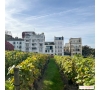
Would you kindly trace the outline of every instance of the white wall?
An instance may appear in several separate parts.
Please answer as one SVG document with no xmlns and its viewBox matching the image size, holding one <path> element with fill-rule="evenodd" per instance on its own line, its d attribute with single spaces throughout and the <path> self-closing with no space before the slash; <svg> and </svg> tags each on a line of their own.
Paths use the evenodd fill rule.
<svg viewBox="0 0 100 90">
<path fill-rule="evenodd" d="M 14 46 L 14 50 L 19 50 L 24 51 L 24 41 L 19 41 L 20 40 L 16 41 L 11 41 L 9 40 L 8 42 L 12 44 Z M 21 46 L 21 49 L 18 47 Z M 14 44 L 13 42 L 14 42 L 16 43 Z M 21 44 L 19 43 L 21 42 Z"/>
</svg>

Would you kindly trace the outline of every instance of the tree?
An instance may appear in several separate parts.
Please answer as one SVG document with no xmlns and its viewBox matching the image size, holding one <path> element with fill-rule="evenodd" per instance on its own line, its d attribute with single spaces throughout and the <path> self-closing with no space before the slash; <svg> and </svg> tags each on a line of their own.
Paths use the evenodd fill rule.
<svg viewBox="0 0 100 90">
<path fill-rule="evenodd" d="M 86 45 L 84 46 L 82 46 L 82 55 L 85 57 L 92 55 L 94 58 L 95 56 L 95 49 L 90 47 Z"/>
</svg>

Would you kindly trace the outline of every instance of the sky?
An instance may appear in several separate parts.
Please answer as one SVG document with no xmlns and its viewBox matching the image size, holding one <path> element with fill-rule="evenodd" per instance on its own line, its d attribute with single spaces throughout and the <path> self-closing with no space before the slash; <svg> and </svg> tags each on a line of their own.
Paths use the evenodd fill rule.
<svg viewBox="0 0 100 90">
<path fill-rule="evenodd" d="M 38 34 L 39 33 L 40 35 L 43 31 L 45 35 L 45 41 L 54 41 L 54 36 L 59 37 L 64 37 L 64 43 L 68 43 L 70 38 L 82 38 L 82 45 L 87 45 L 93 48 L 95 48 L 95 0 L 5 0 L 5 30 L 10 31 L 11 31 L 13 37 L 19 36 L 17 37 L 21 38 L 22 36 L 22 32 L 27 31 L 34 31 Z"/>
</svg>

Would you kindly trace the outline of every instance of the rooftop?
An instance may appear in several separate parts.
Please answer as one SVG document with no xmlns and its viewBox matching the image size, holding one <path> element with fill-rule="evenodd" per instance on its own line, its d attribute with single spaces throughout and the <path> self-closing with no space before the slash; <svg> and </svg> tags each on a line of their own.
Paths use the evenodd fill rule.
<svg viewBox="0 0 100 90">
<path fill-rule="evenodd" d="M 54 45 L 54 42 L 45 42 L 45 45 Z"/>
</svg>

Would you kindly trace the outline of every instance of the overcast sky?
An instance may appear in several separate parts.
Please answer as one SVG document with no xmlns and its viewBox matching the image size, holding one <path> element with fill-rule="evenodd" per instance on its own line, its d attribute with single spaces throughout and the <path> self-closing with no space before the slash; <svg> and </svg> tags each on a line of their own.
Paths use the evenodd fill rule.
<svg viewBox="0 0 100 90">
<path fill-rule="evenodd" d="M 46 41 L 54 41 L 54 36 L 64 36 L 64 43 L 68 43 L 70 38 L 77 38 L 81 37 L 82 39 L 82 45 L 87 45 L 93 48 L 95 47 L 95 0 L 5 0 L 5 29 L 12 32 L 12 36 L 17 36 L 21 38 L 22 36 L 22 32 L 25 31 L 35 31 L 36 33 L 40 33 L 44 32 Z"/>
</svg>

